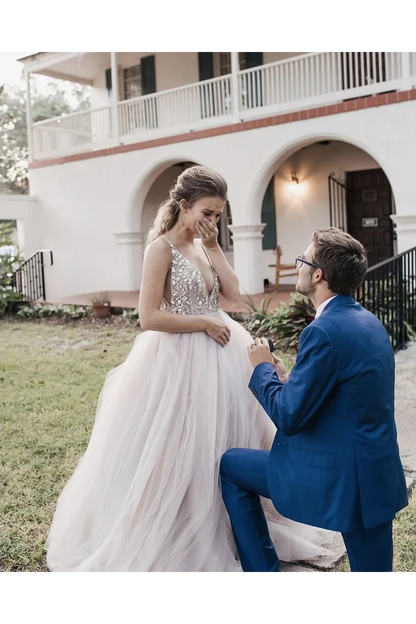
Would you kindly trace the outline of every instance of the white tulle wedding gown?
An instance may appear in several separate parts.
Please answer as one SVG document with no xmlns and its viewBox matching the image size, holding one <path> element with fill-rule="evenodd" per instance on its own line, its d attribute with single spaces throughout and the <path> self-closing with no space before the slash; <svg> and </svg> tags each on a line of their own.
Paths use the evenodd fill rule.
<svg viewBox="0 0 416 624">
<path fill-rule="evenodd" d="M 252 370 L 245 348 L 252 340 L 248 332 L 218 309 L 219 281 L 215 273 L 213 290 L 209 295 L 201 273 L 172 245 L 172 296 L 170 304 L 163 300 L 162 307 L 174 313 L 215 315 L 223 319 L 231 330 L 231 341 L 223 348 L 204 332 L 175 334 L 146 331 L 138 336 L 126 361 L 108 374 L 100 397 L 94 426 L 87 450 L 60 496 L 47 543 L 47 563 L 53 571 L 239 571 L 235 546 L 220 491 L 218 472 L 220 457 L 230 447 L 269 448 L 276 429 L 247 387 Z M 269 501 L 264 501 L 271 534 L 281 559 L 285 561 L 308 559 L 327 552 L 321 545 L 328 540 L 325 532 L 290 521 L 279 516 Z"/>
</svg>

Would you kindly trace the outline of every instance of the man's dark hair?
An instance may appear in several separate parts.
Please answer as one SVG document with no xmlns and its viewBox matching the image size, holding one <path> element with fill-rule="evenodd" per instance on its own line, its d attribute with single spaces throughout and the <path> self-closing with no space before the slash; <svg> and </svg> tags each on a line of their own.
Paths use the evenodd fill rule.
<svg viewBox="0 0 416 624">
<path fill-rule="evenodd" d="M 337 294 L 348 294 L 354 296 L 357 289 L 363 282 L 368 268 L 367 254 L 362 244 L 350 235 L 337 228 L 331 227 L 315 231 L 312 237 L 314 248 L 314 255 L 313 262 L 321 268 L 331 291 Z"/>
</svg>

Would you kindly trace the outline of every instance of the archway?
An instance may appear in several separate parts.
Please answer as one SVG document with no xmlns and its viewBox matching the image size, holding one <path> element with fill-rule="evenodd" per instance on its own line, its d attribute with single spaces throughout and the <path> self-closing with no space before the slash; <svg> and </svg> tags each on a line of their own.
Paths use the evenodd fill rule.
<svg viewBox="0 0 416 624">
<path fill-rule="evenodd" d="M 271 266 L 276 260 L 270 249 L 280 244 L 283 264 L 293 263 L 293 258 L 304 251 L 314 230 L 332 225 L 348 232 L 363 243 L 368 251 L 370 266 L 391 256 L 396 252 L 393 224 L 390 216 L 395 213 L 394 195 L 387 175 L 376 159 L 365 150 L 345 140 L 322 138 L 317 141 L 308 140 L 290 148 L 265 167 L 257 184 L 256 211 L 262 207 L 261 222 L 266 224 L 266 229 L 275 236 L 273 241 L 268 240 L 267 248 L 263 245 L 263 274 L 270 282 L 274 283 L 274 270 Z M 270 217 L 276 221 L 273 232 L 263 205 L 271 186 L 273 193 L 274 212 Z M 283 284 L 294 284 L 296 277 L 282 279 Z"/>
<path fill-rule="evenodd" d="M 131 271 L 133 290 L 138 290 L 140 286 L 143 256 L 147 235 L 155 217 L 158 208 L 168 196 L 170 190 L 175 183 L 179 175 L 187 168 L 199 164 L 204 165 L 204 163 L 197 163 L 193 161 L 177 158 L 162 162 L 153 166 L 150 171 L 146 172 L 136 186 L 134 190 L 130 205 L 129 218 L 133 241 L 138 244 L 130 246 L 128 261 Z M 219 243 L 231 265 L 233 265 L 233 243 L 231 233 L 228 226 L 232 224 L 231 209 L 228 201 L 219 224 Z"/>
</svg>

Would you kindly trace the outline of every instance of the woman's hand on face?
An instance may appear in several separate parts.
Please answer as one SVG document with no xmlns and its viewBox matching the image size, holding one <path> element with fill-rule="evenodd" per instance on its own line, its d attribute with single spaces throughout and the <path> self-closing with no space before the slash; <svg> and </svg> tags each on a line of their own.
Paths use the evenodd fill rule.
<svg viewBox="0 0 416 624">
<path fill-rule="evenodd" d="M 203 218 L 196 221 L 196 228 L 198 235 L 201 237 L 202 245 L 208 249 L 211 248 L 215 248 L 218 244 L 218 229 L 215 224 L 211 223 L 208 219 Z"/>
<path fill-rule="evenodd" d="M 207 317 L 207 328 L 205 329 L 206 333 L 223 347 L 229 342 L 231 333 L 230 330 L 223 321 L 218 318 L 214 317 Z"/>
</svg>

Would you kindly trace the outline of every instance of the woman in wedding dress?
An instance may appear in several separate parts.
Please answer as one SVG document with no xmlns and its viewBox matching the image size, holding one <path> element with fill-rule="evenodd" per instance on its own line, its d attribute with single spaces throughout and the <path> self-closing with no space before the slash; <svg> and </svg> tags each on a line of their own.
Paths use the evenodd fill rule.
<svg viewBox="0 0 416 624">
<path fill-rule="evenodd" d="M 108 374 L 100 396 L 93 430 L 87 450 L 60 496 L 47 542 L 47 562 L 51 571 L 239 571 L 236 552 L 227 514 L 221 498 L 218 473 L 221 456 L 230 447 L 270 448 L 276 429 L 248 388 L 252 368 L 247 356 L 247 347 L 252 341 L 249 333 L 218 308 L 219 295 L 232 302 L 239 299 L 238 280 L 217 242 L 217 224 L 227 199 L 227 184 L 218 174 L 199 166 L 184 170 L 166 202 L 160 207 L 148 239 L 144 262 L 139 311 L 143 332 L 137 338 L 125 362 Z M 308 559 L 327 552 L 322 546 L 325 539 L 324 532 L 281 518 L 269 501 L 263 501 L 273 541 L 281 559 L 285 561 Z"/>
</svg>

